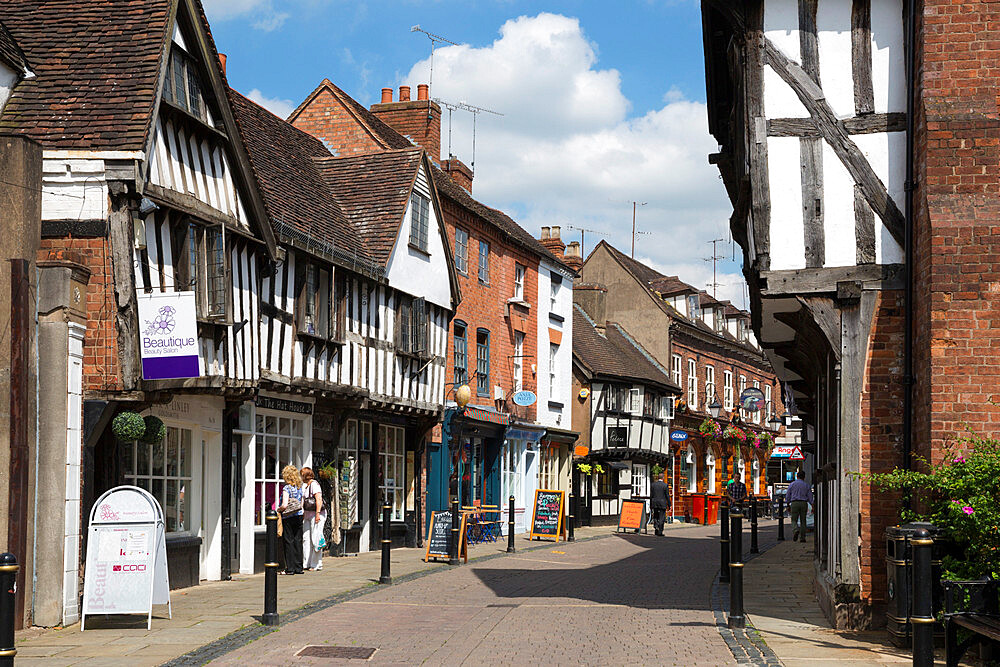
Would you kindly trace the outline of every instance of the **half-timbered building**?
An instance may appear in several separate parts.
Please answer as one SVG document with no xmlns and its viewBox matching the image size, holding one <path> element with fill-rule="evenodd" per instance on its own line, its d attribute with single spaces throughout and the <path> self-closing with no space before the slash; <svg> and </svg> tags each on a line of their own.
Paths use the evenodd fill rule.
<svg viewBox="0 0 1000 667">
<path fill-rule="evenodd" d="M 804 423 L 805 447 L 816 454 L 816 465 L 808 470 L 817 489 L 816 585 L 821 604 L 838 628 L 881 623 L 888 594 L 884 566 L 884 528 L 897 518 L 898 499 L 873 492 L 857 474 L 914 466 L 914 454 L 940 461 L 945 443 L 966 425 L 985 431 L 1000 422 L 1000 414 L 981 378 L 996 371 L 995 311 L 996 242 L 988 222 L 997 212 L 997 101 L 980 93 L 997 82 L 997 47 L 981 40 L 997 17 L 992 3 L 933 0 L 759 0 L 740 2 L 702 2 L 710 129 L 721 149 L 709 159 L 718 165 L 734 208 L 730 226 L 744 253 L 744 272 L 750 288 L 754 330 L 779 376 L 790 385 Z"/>
</svg>

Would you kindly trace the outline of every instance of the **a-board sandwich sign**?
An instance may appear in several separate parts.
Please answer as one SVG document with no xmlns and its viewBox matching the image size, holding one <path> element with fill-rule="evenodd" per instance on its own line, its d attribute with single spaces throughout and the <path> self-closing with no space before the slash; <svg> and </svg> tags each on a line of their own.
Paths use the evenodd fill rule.
<svg viewBox="0 0 1000 667">
<path fill-rule="evenodd" d="M 158 502 L 149 492 L 134 486 L 120 486 L 105 492 L 94 505 L 89 520 L 81 630 L 85 629 L 86 617 L 95 614 L 147 614 L 147 630 L 151 627 L 152 605 L 166 604 L 171 617 L 163 512 Z"/>
<path fill-rule="evenodd" d="M 140 352 L 143 380 L 192 378 L 200 376 L 200 347 L 197 330 L 195 292 L 166 292 L 166 293 L 137 294 Z"/>
<path fill-rule="evenodd" d="M 536 489 L 534 499 L 531 528 L 529 538 L 553 538 L 558 541 L 562 530 L 564 499 L 564 492 L 559 490 Z"/>
<path fill-rule="evenodd" d="M 428 528 L 426 542 L 425 563 L 432 559 L 450 559 L 450 552 L 452 521 L 451 511 L 442 512 L 432 512 Z M 468 559 L 466 535 L 466 518 L 463 512 L 459 527 L 460 542 L 459 547 L 459 557 L 464 557 L 466 563 Z"/>
<path fill-rule="evenodd" d="M 646 518 L 646 502 L 638 500 L 622 500 L 618 526 L 618 530 L 633 530 L 637 532 L 641 529 L 646 527 L 647 522 Z"/>
</svg>

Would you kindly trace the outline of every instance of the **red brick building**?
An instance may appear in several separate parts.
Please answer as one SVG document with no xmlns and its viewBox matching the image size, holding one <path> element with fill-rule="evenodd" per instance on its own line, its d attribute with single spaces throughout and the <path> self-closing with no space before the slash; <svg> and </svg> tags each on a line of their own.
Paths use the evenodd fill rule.
<svg viewBox="0 0 1000 667">
<path fill-rule="evenodd" d="M 898 519 L 898 499 L 875 492 L 853 474 L 919 466 L 918 457 L 940 462 L 948 445 L 968 426 L 986 436 L 1000 423 L 1000 413 L 989 380 L 1000 374 L 996 359 L 1000 264 L 995 218 L 1000 208 L 1000 123 L 994 89 L 1000 77 L 1000 46 L 986 38 L 1000 16 L 993 2 L 932 0 L 910 3 L 822 0 L 795 14 L 770 1 L 724 2 L 703 2 L 710 128 L 721 148 L 710 160 L 718 165 L 733 204 L 732 232 L 744 250 L 744 271 L 750 286 L 754 329 L 782 379 L 791 385 L 817 464 L 810 472 L 817 491 L 816 586 L 822 605 L 838 628 L 880 625 L 888 619 L 891 630 L 903 632 L 887 593 L 884 530 Z M 854 16 L 850 40 L 836 41 L 844 32 L 833 16 Z"/>
</svg>

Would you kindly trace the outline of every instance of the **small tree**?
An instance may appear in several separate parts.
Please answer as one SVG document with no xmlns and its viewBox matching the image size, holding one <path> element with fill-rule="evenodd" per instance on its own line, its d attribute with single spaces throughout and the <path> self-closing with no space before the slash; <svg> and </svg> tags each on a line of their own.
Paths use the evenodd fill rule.
<svg viewBox="0 0 1000 667">
<path fill-rule="evenodd" d="M 928 521 L 939 527 L 952 546 L 942 562 L 944 577 L 958 579 L 973 579 L 988 575 L 1000 578 L 1000 441 L 973 434 L 946 445 L 944 461 L 935 465 L 917 456 L 925 467 L 925 471 L 896 469 L 887 473 L 872 473 L 862 477 L 876 489 L 900 491 L 913 504 L 905 503 L 899 514 L 902 521 Z"/>
</svg>

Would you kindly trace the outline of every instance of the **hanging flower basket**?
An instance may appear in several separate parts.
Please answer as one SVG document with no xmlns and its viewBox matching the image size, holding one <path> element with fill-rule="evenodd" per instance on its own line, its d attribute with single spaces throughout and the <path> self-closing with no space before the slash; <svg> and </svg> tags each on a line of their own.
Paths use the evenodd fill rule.
<svg viewBox="0 0 1000 667">
<path fill-rule="evenodd" d="M 718 422 L 711 418 L 707 418 L 701 422 L 698 429 L 700 433 L 710 440 L 720 440 L 723 436 L 723 432 L 722 428 Z"/>
<path fill-rule="evenodd" d="M 163 441 L 166 434 L 166 429 L 165 425 L 161 419 L 153 415 L 144 416 L 144 432 L 140 439 L 142 443 L 151 444 L 155 444 Z"/>
<path fill-rule="evenodd" d="M 119 440 L 128 441 L 138 440 L 142 438 L 146 429 L 146 425 L 143 417 L 136 412 L 130 411 L 124 411 L 117 414 L 112 421 L 112 432 Z"/>
<path fill-rule="evenodd" d="M 729 425 L 725 430 L 723 436 L 725 439 L 733 441 L 737 445 L 746 444 L 748 436 L 746 431 L 734 425 Z"/>
</svg>

